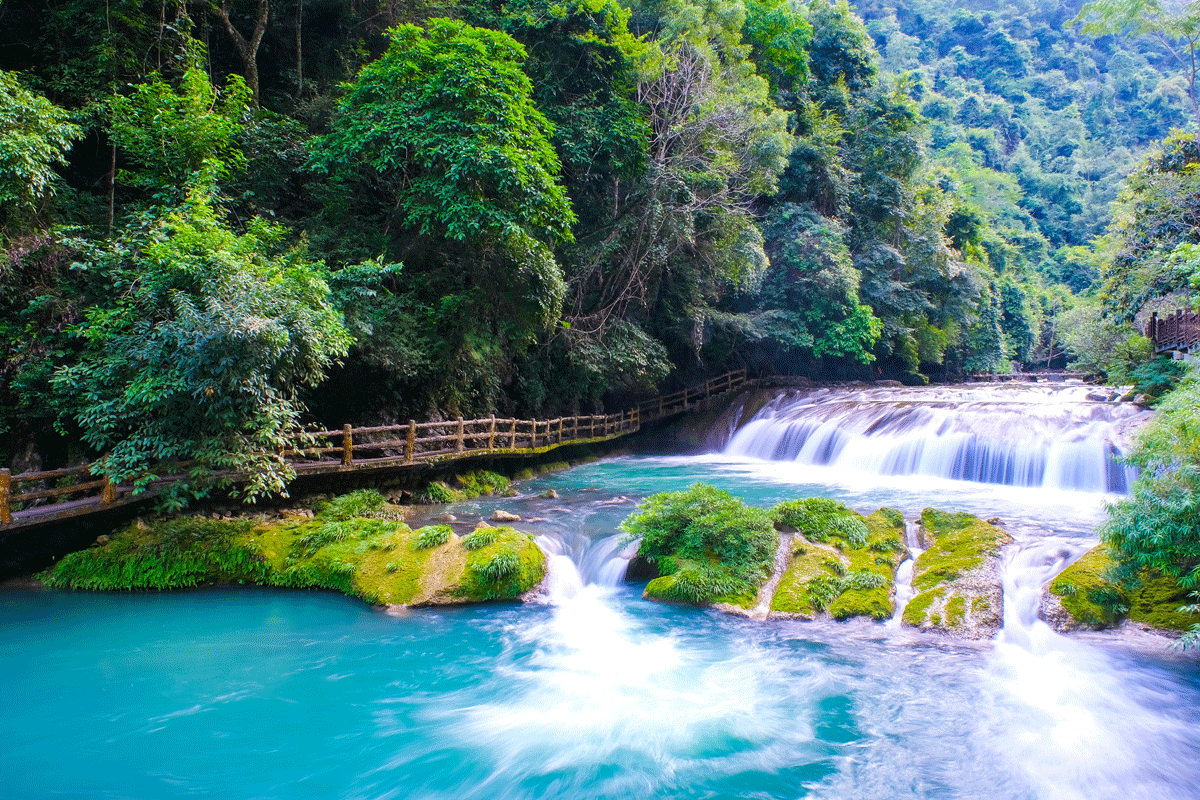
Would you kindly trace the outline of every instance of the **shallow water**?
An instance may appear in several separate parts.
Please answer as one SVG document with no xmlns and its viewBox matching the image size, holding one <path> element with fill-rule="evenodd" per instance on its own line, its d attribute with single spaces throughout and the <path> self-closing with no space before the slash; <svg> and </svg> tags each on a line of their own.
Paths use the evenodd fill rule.
<svg viewBox="0 0 1200 800">
<path fill-rule="evenodd" d="M 1158 798 L 1194 798 L 1200 775 L 1200 672 L 1195 656 L 1171 652 L 1162 642 L 1115 635 L 1060 637 L 1034 618 L 1039 587 L 1091 544 L 1105 494 L 996 486 L 909 476 L 867 478 L 843 470 L 714 456 L 612 459 L 528 482 L 517 499 L 485 498 L 449 508 L 467 524 L 499 507 L 520 513 L 555 558 L 549 601 L 386 615 L 335 594 L 246 588 L 164 594 L 100 595 L 26 591 L 0 592 L 0 684 L 6 688 L 5 735 L 0 742 L 0 797 L 689 798 Z M 760 506 L 815 493 L 838 497 L 862 512 L 891 504 L 911 518 L 928 504 L 1002 518 L 1019 543 L 1006 552 L 1006 628 L 994 642 L 961 643 L 888 625 L 749 621 L 713 612 L 643 602 L 638 587 L 616 586 L 624 550 L 615 528 L 643 495 L 697 482 L 710 481 Z M 558 500 L 535 497 L 555 487 Z"/>
</svg>

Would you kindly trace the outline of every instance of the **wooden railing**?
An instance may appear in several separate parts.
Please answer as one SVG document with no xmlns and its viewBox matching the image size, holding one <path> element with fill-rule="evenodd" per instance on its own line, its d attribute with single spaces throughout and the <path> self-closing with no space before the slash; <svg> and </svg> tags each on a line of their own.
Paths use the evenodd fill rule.
<svg viewBox="0 0 1200 800">
<path fill-rule="evenodd" d="M 1177 310 L 1174 314 L 1159 318 L 1157 312 L 1153 313 L 1147 327 L 1146 336 L 1151 339 L 1156 354 L 1172 351 L 1188 351 L 1200 341 L 1200 314 L 1192 311 Z"/>
<path fill-rule="evenodd" d="M 683 390 L 643 402 L 629 410 L 609 415 L 585 415 L 543 420 L 523 420 L 507 418 L 464 419 L 357 428 L 346 424 L 342 429 L 311 432 L 293 449 L 282 453 L 299 475 L 393 468 L 442 462 L 483 455 L 513 455 L 542 453 L 564 445 L 598 442 L 634 433 L 646 422 L 683 412 L 745 384 L 746 371 L 740 370 Z M 0 530 L 92 513 L 153 495 L 166 485 L 184 478 L 177 473 L 184 465 L 173 465 L 154 476 L 142 490 L 93 476 L 91 463 L 74 467 L 13 475 L 9 469 L 0 469 Z"/>
</svg>

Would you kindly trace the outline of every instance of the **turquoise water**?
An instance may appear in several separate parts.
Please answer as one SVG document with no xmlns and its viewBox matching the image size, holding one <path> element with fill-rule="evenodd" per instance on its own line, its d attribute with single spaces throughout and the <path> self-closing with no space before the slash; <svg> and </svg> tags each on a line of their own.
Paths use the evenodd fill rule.
<svg viewBox="0 0 1200 800">
<path fill-rule="evenodd" d="M 100 595 L 26 591 L 0 592 L 0 686 L 5 687 L 4 736 L 0 743 L 0 797 L 427 798 L 1152 798 L 1194 798 L 1200 776 L 1200 671 L 1195 658 L 1166 651 L 1160 641 L 1110 636 L 1061 637 L 1018 610 L 995 642 L 962 643 L 869 623 L 760 622 L 641 601 L 639 587 L 601 586 L 616 550 L 615 527 L 642 495 L 705 480 L 762 505 L 817 493 L 838 496 L 864 512 L 887 503 L 911 516 L 930 503 L 1003 517 L 1020 543 L 1009 572 L 1037 577 L 1043 547 L 1082 552 L 1102 511 L 1102 496 L 1055 492 L 1009 494 L 995 487 L 881 480 L 869 487 L 840 475 L 713 457 L 613 459 L 529 482 L 520 498 L 482 500 L 448 508 L 468 526 L 497 507 L 542 520 L 525 526 L 573 557 L 586 586 L 541 603 L 385 614 L 330 593 L 227 589 L 168 594 Z M 547 487 L 560 492 L 556 501 L 534 496 Z"/>
</svg>

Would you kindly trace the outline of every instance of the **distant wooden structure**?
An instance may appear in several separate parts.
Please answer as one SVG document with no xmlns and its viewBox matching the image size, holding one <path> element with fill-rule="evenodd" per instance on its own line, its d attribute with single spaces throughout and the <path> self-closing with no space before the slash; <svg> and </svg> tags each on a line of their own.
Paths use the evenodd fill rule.
<svg viewBox="0 0 1200 800">
<path fill-rule="evenodd" d="M 1200 341 L 1200 312 L 1177 310 L 1172 314 L 1160 318 L 1156 312 L 1152 314 L 1147 326 L 1146 335 L 1152 342 L 1155 354 L 1173 353 L 1188 354 Z"/>
<path fill-rule="evenodd" d="M 340 429 L 309 433 L 307 442 L 283 453 L 298 475 L 393 470 L 483 456 L 517 456 L 544 453 L 563 446 L 594 443 L 614 439 L 636 432 L 643 424 L 691 410 L 746 383 L 746 370 L 739 370 L 665 396 L 658 396 L 617 414 L 576 416 L 544 420 L 525 420 L 492 417 L 472 420 L 452 420 L 357 428 L 347 424 Z M 178 471 L 187 465 L 169 464 L 141 490 L 94 476 L 92 463 L 74 467 L 13 475 L 9 469 L 0 469 L 0 532 L 108 510 L 152 497 L 168 485 L 185 479 Z M 233 481 L 246 480 L 248 476 L 230 475 Z"/>
</svg>

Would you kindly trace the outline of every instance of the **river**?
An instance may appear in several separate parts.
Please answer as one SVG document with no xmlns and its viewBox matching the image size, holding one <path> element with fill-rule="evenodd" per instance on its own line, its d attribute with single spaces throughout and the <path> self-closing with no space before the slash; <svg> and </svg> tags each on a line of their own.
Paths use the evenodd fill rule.
<svg viewBox="0 0 1200 800">
<path fill-rule="evenodd" d="M 520 514 L 552 557 L 548 595 L 538 603 L 385 614 L 334 594 L 227 588 L 166 594 L 90 594 L 8 590 L 0 594 L 0 685 L 5 686 L 5 735 L 0 745 L 0 797 L 427 798 L 997 798 L 1063 800 L 1195 798 L 1200 779 L 1200 665 L 1156 638 L 1132 633 L 1059 636 L 1035 618 L 1039 590 L 1060 568 L 1095 543 L 1093 528 L 1127 477 L 1112 463 L 1126 408 L 1037 389 L 1022 396 L 897 397 L 858 393 L 820 400 L 800 392 L 754 413 L 731 414 L 712 454 L 617 457 L 526 482 L 515 499 L 483 498 L 447 509 L 468 522 L 499 507 Z M 615 527 L 648 493 L 685 487 L 697 481 L 714 483 L 758 506 L 813 495 L 834 496 L 864 513 L 888 504 L 912 518 L 928 505 L 1000 517 L 1017 542 L 1005 551 L 1005 628 L 993 642 L 962 642 L 886 624 L 747 620 L 713 611 L 651 604 L 620 579 L 628 552 Z M 787 447 L 765 443 L 792 425 Z M 803 447 L 818 429 L 828 445 Z M 920 438 L 927 456 L 913 455 L 910 444 Z M 536 496 L 553 487 L 557 500 Z"/>
</svg>

